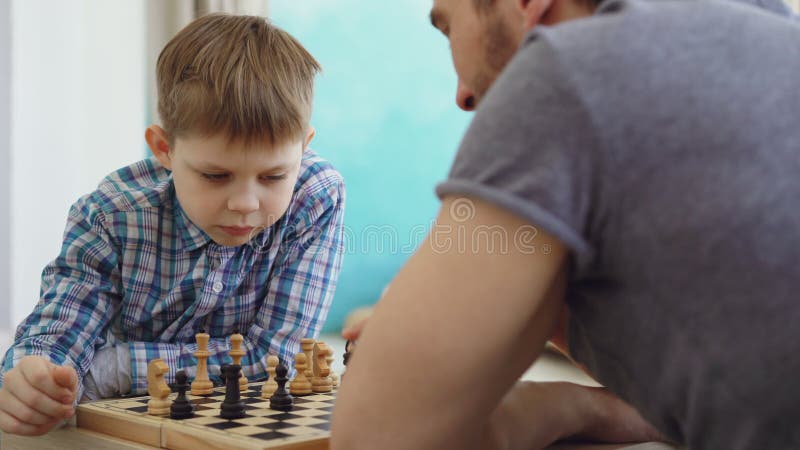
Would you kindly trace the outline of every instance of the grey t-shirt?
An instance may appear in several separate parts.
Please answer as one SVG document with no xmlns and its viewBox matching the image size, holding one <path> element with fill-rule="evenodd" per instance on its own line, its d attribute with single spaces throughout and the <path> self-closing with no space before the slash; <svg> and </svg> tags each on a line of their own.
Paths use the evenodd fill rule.
<svg viewBox="0 0 800 450">
<path fill-rule="evenodd" d="M 572 316 L 569 332 L 571 352 L 609 388 L 634 405 L 648 420 L 673 440 L 696 449 L 800 449 L 800 24 L 787 16 L 782 3 L 674 0 L 609 0 L 590 18 L 532 30 L 521 49 L 481 103 L 460 148 L 448 180 L 437 187 L 438 196 L 473 195 L 505 208 L 554 235 L 569 247 L 572 255 L 567 300 Z"/>
</svg>

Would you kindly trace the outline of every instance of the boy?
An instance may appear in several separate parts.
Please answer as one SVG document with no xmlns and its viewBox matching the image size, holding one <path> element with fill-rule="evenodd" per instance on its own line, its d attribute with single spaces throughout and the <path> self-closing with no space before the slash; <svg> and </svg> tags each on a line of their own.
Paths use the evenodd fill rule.
<svg viewBox="0 0 800 450">
<path fill-rule="evenodd" d="M 331 449 L 537 449 L 567 437 L 616 442 L 667 439 L 694 449 L 800 449 L 800 404 L 796 285 L 800 275 L 800 155 L 800 27 L 781 1 L 603 0 L 433 0 L 432 23 L 447 36 L 459 81 L 457 104 L 476 113 L 446 181 L 436 188 L 443 204 L 430 236 L 395 278 L 363 330 L 339 393 L 332 425 Z M 570 354 L 607 388 L 597 389 L 566 383 L 515 383 L 557 329 L 563 308 L 569 308 L 567 335 Z M 358 326 L 344 333 L 349 339 L 358 335 Z"/>
<path fill-rule="evenodd" d="M 227 361 L 228 337 L 239 330 L 244 336 L 243 374 L 251 379 L 264 378 L 266 355 L 277 354 L 286 362 L 299 350 L 299 339 L 318 334 L 328 312 L 342 258 L 343 180 L 330 165 L 307 148 L 315 132 L 309 124 L 314 77 L 321 67 L 297 41 L 262 18 L 216 14 L 199 18 L 179 32 L 162 51 L 157 63 L 158 109 L 164 126 L 150 125 L 144 135 L 154 157 L 118 170 L 103 180 L 96 191 L 81 198 L 70 210 L 62 251 L 44 270 L 40 303 L 17 330 L 15 343 L 5 357 L 0 398 L 0 430 L 27 435 L 42 434 L 73 413 L 73 401 L 146 391 L 146 366 L 153 358 L 163 358 L 175 373 L 180 367 L 194 373 L 195 334 L 203 329 L 211 335 L 209 369 L 212 379 L 218 380 L 219 366 Z"/>
</svg>

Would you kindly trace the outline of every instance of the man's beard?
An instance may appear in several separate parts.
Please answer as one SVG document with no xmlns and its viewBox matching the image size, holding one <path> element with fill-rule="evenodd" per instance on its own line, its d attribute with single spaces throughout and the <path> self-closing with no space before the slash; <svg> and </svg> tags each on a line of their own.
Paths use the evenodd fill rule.
<svg viewBox="0 0 800 450">
<path fill-rule="evenodd" d="M 510 25 L 504 22 L 498 15 L 487 13 L 486 20 L 486 36 L 482 60 L 484 64 L 473 79 L 471 88 L 477 104 L 516 52 L 518 47 L 510 31 Z"/>
</svg>

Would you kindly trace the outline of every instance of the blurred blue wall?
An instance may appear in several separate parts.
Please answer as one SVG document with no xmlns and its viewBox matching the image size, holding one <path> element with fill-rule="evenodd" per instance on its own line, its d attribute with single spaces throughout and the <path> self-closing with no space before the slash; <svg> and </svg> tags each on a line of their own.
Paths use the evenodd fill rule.
<svg viewBox="0 0 800 450">
<path fill-rule="evenodd" d="M 454 104 L 456 81 L 446 39 L 430 25 L 428 18 L 431 0 L 381 1 L 331 0 L 272 1 L 270 15 L 274 23 L 295 36 L 323 65 L 323 73 L 317 82 L 312 123 L 318 132 L 311 147 L 332 162 L 343 175 L 347 186 L 346 234 L 347 250 L 333 305 L 325 330 L 337 332 L 349 311 L 356 307 L 373 303 L 424 236 L 438 209 L 439 202 L 433 191 L 435 184 L 445 177 L 469 118 Z"/>
</svg>

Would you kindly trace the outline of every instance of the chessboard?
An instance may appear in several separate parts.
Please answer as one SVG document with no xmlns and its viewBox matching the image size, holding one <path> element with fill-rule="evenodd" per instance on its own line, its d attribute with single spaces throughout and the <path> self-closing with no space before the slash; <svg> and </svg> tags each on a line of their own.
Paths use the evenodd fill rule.
<svg viewBox="0 0 800 450">
<path fill-rule="evenodd" d="M 147 414 L 149 396 L 106 400 L 82 404 L 77 407 L 76 416 L 78 428 L 97 432 L 114 437 L 155 447 L 177 450 L 228 449 L 278 449 L 311 450 L 328 448 L 330 424 L 336 391 L 294 397 L 294 408 L 288 412 L 269 409 L 269 401 L 261 398 L 261 382 L 248 383 L 248 389 L 240 393 L 245 406 L 245 418 L 231 420 L 220 418 L 220 408 L 225 396 L 225 387 L 216 387 L 212 394 L 199 396 L 186 394 L 195 409 L 195 417 L 179 420 Z M 169 398 L 174 400 L 176 394 L 172 393 Z"/>
</svg>

